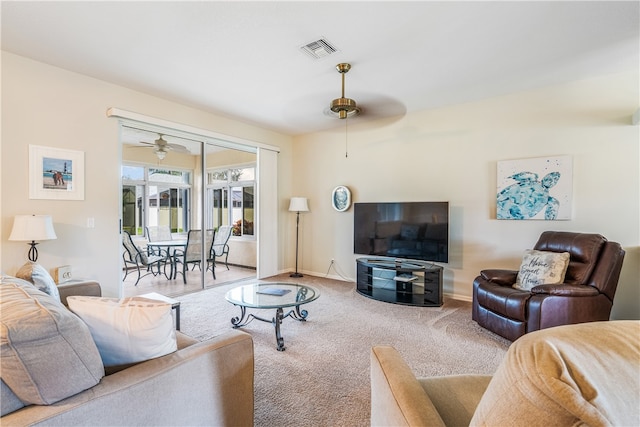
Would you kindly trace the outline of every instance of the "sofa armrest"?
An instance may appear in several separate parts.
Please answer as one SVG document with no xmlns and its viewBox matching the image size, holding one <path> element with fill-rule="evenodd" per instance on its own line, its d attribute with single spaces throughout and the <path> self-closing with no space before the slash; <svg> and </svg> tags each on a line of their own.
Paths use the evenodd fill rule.
<svg viewBox="0 0 640 427">
<path fill-rule="evenodd" d="M 217 337 L 187 347 L 171 354 L 144 362 L 104 378 L 99 384 L 85 391 L 51 405 L 25 407 L 2 418 L 2 425 L 84 426 L 89 425 L 129 426 L 190 425 L 251 426 L 254 420 L 254 365 L 253 342 L 250 335 L 241 331 L 234 330 Z"/>
<path fill-rule="evenodd" d="M 545 284 L 541 285 L 537 285 L 530 290 L 534 294 L 544 294 L 557 296 L 578 297 L 590 297 L 599 295 L 600 292 L 595 287 L 586 285 L 549 284 Z"/>
<path fill-rule="evenodd" d="M 376 346 L 371 349 L 371 426 L 445 426 L 433 403 L 401 356 L 394 347 L 386 346 Z"/>
<path fill-rule="evenodd" d="M 480 271 L 480 276 L 486 280 L 495 284 L 503 286 L 512 286 L 516 281 L 518 271 L 499 269 L 488 269 Z"/>
<path fill-rule="evenodd" d="M 58 289 L 60 296 L 60 301 L 67 307 L 67 296 L 102 296 L 100 284 L 96 281 L 90 280 L 84 281 L 72 281 L 58 285 Z"/>
</svg>

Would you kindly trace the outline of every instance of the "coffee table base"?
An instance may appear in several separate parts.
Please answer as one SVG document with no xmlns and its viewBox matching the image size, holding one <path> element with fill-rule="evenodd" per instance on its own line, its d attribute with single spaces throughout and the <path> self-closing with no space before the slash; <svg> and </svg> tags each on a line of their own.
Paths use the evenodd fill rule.
<svg viewBox="0 0 640 427">
<path fill-rule="evenodd" d="M 232 317 L 231 322 L 234 328 L 239 328 L 247 325 L 254 319 L 273 324 L 275 328 L 277 347 L 277 351 L 283 351 L 287 348 L 284 345 L 284 340 L 281 334 L 281 325 L 284 318 L 290 317 L 296 320 L 302 321 L 306 321 L 308 314 L 307 310 L 300 310 L 300 306 L 296 306 L 285 315 L 283 310 L 280 306 L 276 310 L 275 318 L 270 319 L 266 319 L 255 315 L 251 313 L 248 314 L 245 306 L 240 306 L 241 312 L 241 317 Z"/>
</svg>

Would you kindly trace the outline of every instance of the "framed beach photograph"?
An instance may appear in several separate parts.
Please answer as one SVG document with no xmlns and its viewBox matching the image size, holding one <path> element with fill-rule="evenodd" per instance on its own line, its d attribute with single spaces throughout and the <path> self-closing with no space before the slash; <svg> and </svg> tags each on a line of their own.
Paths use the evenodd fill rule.
<svg viewBox="0 0 640 427">
<path fill-rule="evenodd" d="M 333 189 L 332 195 L 332 205 L 335 210 L 342 212 L 348 210 L 351 204 L 351 193 L 347 186 L 338 186 Z"/>
<path fill-rule="evenodd" d="M 29 199 L 80 200 L 84 200 L 84 152 L 80 151 L 55 148 L 33 145 L 29 145 Z"/>
</svg>

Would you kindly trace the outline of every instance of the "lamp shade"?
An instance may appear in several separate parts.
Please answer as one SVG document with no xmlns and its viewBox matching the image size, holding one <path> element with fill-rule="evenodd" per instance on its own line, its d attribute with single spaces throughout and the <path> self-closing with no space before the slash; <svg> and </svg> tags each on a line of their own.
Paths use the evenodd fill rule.
<svg viewBox="0 0 640 427">
<path fill-rule="evenodd" d="M 289 211 L 296 212 L 305 212 L 309 211 L 307 202 L 307 198 L 301 197 L 292 197 L 290 201 Z"/>
<path fill-rule="evenodd" d="M 51 216 L 47 215 L 16 215 L 14 219 L 14 224 L 9 239 L 11 241 L 33 241 L 52 240 L 57 238 L 53 225 Z"/>
</svg>

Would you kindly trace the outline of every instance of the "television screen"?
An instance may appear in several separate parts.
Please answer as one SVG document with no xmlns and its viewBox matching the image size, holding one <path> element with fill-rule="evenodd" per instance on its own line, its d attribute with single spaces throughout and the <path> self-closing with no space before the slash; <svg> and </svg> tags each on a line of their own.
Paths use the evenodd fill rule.
<svg viewBox="0 0 640 427">
<path fill-rule="evenodd" d="M 449 209 L 448 202 L 381 202 L 377 203 L 354 203 L 354 253 L 366 255 L 412 259 L 448 263 Z"/>
</svg>

